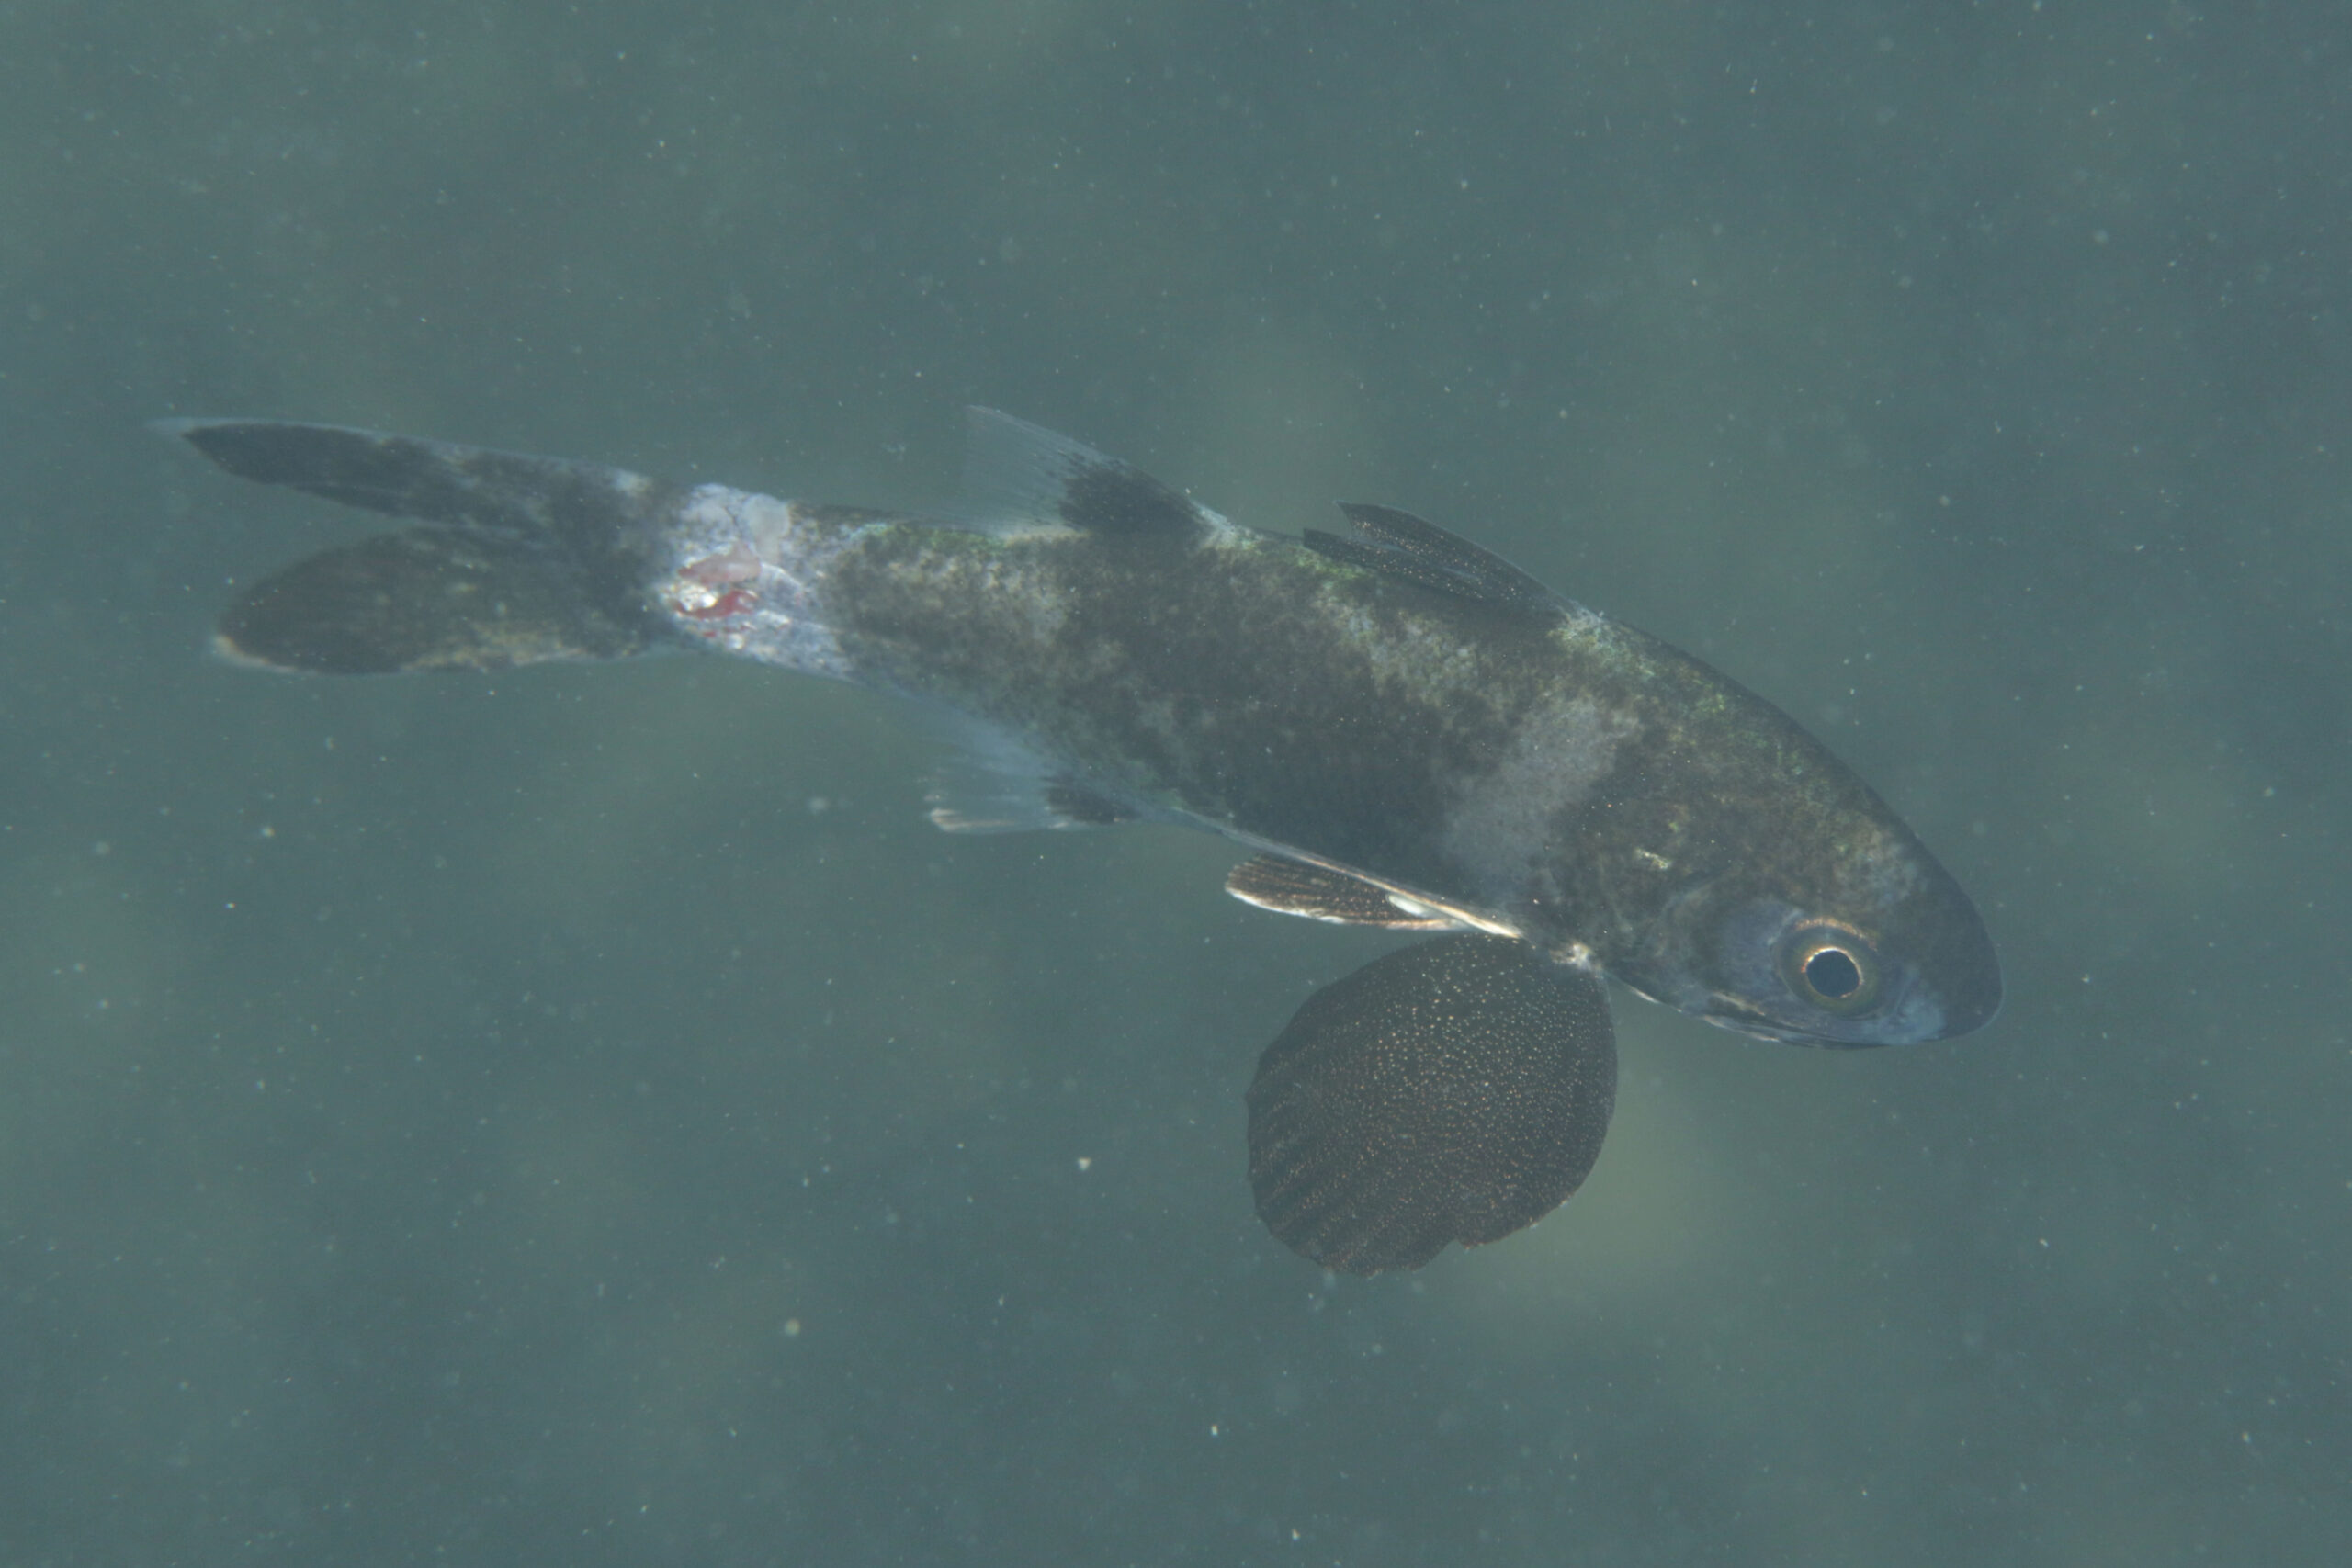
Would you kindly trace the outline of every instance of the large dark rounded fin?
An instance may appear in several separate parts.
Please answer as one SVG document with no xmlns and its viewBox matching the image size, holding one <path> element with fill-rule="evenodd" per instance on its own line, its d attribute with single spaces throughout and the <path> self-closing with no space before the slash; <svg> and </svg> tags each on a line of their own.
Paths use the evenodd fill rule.
<svg viewBox="0 0 2352 1568">
<path fill-rule="evenodd" d="M 536 544 L 450 528 L 423 528 L 375 536 L 315 555 L 263 579 L 223 614 L 216 632 L 219 649 L 232 659 L 285 671 L 348 675 L 437 669 L 492 670 L 549 660 L 617 658 L 643 650 L 647 641 L 641 625 L 611 613 L 571 565 Z"/>
<path fill-rule="evenodd" d="M 1378 959 L 1313 995 L 1263 1055 L 1249 1095 L 1250 1175 L 1260 1214 L 1277 1238 L 1318 1264 L 1360 1274 L 1420 1267 L 1452 1240 L 1468 1246 L 1498 1239 L 1544 1216 L 1577 1190 L 1598 1156 L 1613 1106 L 1617 1061 L 1605 992 L 1596 977 L 1553 964 L 1519 941 L 1460 934 L 1421 943 Z"/>
</svg>

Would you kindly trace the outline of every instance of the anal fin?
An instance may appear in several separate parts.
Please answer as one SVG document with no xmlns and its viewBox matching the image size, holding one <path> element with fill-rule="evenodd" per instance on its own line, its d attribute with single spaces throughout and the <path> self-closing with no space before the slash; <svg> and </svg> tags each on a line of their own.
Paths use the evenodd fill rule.
<svg viewBox="0 0 2352 1568">
<path fill-rule="evenodd" d="M 1248 1098 L 1250 1178 L 1260 1214 L 1277 1239 L 1324 1267 L 1363 1274 L 1421 1267 L 1452 1241 L 1469 1246 L 1497 1240 L 1543 1217 L 1576 1190 L 1597 1159 L 1613 1108 L 1617 1063 L 1606 995 L 1596 976 L 1554 964 L 1519 941 L 1465 933 L 1422 942 L 1378 959 L 1310 997 L 1262 1056 Z"/>
<path fill-rule="evenodd" d="M 1139 814 L 1116 797 L 1075 780 L 1061 778 L 1048 782 L 1045 794 L 1046 804 L 1057 818 L 1057 825 L 1070 827 L 1107 827 L 1137 820 Z"/>
<path fill-rule="evenodd" d="M 991 723 L 942 708 L 925 709 L 928 725 L 952 748 L 933 774 L 927 799 L 929 819 L 941 830 L 957 833 L 994 833 L 1110 826 L 1137 819 L 1141 813 L 1109 791 L 1069 775 L 1064 763 L 1040 755 L 1015 734 Z"/>
<path fill-rule="evenodd" d="M 994 791 L 977 791 L 947 782 L 944 776 L 935 779 L 927 795 L 927 816 L 933 825 L 944 832 L 978 834 L 1105 827 L 1137 820 L 1136 814 L 1111 797 L 1060 781 L 1048 782 L 1041 788 L 1023 788 L 1010 780 Z"/>
</svg>

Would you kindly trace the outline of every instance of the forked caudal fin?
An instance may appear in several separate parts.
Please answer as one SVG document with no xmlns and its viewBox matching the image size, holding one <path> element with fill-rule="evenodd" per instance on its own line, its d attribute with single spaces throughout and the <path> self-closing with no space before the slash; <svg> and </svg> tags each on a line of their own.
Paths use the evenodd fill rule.
<svg viewBox="0 0 2352 1568">
<path fill-rule="evenodd" d="M 549 660 L 610 659 L 640 652 L 655 640 L 656 624 L 643 599 L 649 525 L 675 500 L 675 491 L 635 473 L 597 465 L 511 454 L 335 426 L 256 420 L 168 420 L 154 423 L 232 474 L 426 525 L 329 549 L 278 570 L 245 591 L 220 619 L 216 642 L 224 656 L 270 669 L 333 674 L 388 673 L 425 669 L 496 669 Z"/>
</svg>

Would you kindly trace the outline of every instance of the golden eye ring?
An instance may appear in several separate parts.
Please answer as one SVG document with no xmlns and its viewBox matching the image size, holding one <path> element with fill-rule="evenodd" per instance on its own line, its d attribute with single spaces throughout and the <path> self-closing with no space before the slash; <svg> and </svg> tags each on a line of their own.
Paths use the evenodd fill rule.
<svg viewBox="0 0 2352 1568">
<path fill-rule="evenodd" d="M 1882 987 L 1882 967 L 1872 944 L 1849 927 L 1828 921 L 1813 921 L 1796 929 L 1783 947 L 1783 976 L 1795 996 L 1811 1005 L 1843 1018 L 1870 1011 L 1878 1000 Z"/>
</svg>

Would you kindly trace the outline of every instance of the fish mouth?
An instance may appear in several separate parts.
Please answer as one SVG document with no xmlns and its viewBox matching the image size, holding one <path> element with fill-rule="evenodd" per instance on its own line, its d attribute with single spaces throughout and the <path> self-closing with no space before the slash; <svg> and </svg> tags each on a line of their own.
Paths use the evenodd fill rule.
<svg viewBox="0 0 2352 1568">
<path fill-rule="evenodd" d="M 2005 999 L 2004 984 L 1987 936 L 1984 941 L 1984 959 L 1975 982 L 1940 998 L 1945 1022 L 1943 1031 L 1928 1039 L 1948 1039 L 1969 1033 L 1991 1022 L 1998 1014 Z"/>
<path fill-rule="evenodd" d="M 1901 1021 L 1913 1027 L 1897 1043 L 1927 1043 L 1955 1038 L 1984 1027 L 1998 1016 L 2006 992 L 1999 963 L 1990 934 L 1974 905 L 1952 884 L 1950 899 L 1939 912 L 1941 919 L 1925 929 L 1928 938 L 1912 950 L 1917 956 L 1905 965 L 1906 987 Z"/>
</svg>

